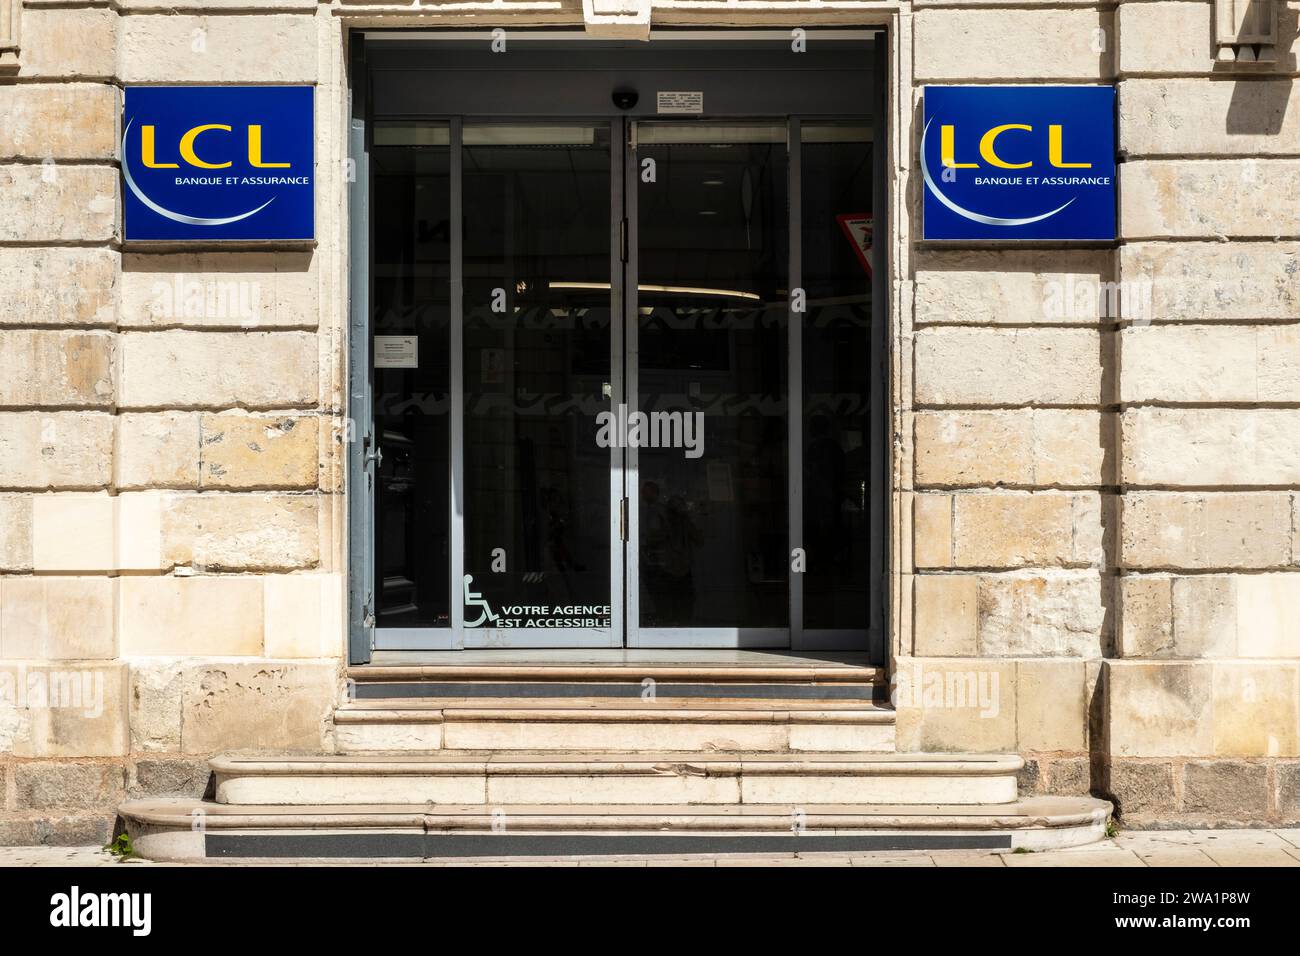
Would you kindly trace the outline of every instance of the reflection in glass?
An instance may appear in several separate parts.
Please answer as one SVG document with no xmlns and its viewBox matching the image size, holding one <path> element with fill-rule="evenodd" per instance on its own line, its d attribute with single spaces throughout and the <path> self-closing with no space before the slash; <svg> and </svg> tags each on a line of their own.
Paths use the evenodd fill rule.
<svg viewBox="0 0 1300 956">
<path fill-rule="evenodd" d="M 804 392 L 803 535 L 808 564 L 804 579 L 805 629 L 866 629 L 868 620 L 869 532 L 868 419 L 871 375 L 870 362 L 871 288 L 869 239 L 872 217 L 872 154 L 869 131 L 862 120 L 857 124 L 802 126 L 802 284 L 808 296 L 802 343 Z"/>
<path fill-rule="evenodd" d="M 610 380 L 610 139 L 608 126 L 465 126 L 463 154 L 464 235 L 465 571 L 494 612 L 511 606 L 595 608 L 602 626 L 610 626 L 610 451 L 596 445 L 596 414 L 610 405 L 603 392 Z M 559 627 L 551 615 L 522 615 L 536 626 Z"/>
<path fill-rule="evenodd" d="M 640 181 L 638 196 L 638 410 L 645 412 L 700 412 L 704 415 L 703 454 L 693 459 L 681 448 L 639 448 L 639 622 L 642 627 L 788 627 L 788 577 L 786 371 L 788 228 L 785 130 L 784 123 L 711 125 L 643 124 L 638 130 L 638 164 L 654 159 L 654 182 Z"/>
<path fill-rule="evenodd" d="M 446 127 L 425 127 L 421 136 L 391 135 L 387 141 L 433 143 L 441 141 L 444 145 L 375 145 L 370 153 L 373 173 L 372 333 L 377 336 L 416 335 L 418 368 L 376 367 L 373 372 L 374 431 L 384 458 L 376 470 L 375 534 L 376 562 L 376 622 L 379 627 L 448 627 L 450 622 L 449 555 L 449 395 L 450 183 Z"/>
</svg>

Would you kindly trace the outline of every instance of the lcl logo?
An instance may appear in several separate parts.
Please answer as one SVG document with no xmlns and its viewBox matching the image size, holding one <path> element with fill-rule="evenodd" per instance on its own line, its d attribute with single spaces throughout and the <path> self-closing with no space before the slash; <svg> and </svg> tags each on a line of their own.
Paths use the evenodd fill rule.
<svg viewBox="0 0 1300 956">
<path fill-rule="evenodd" d="M 1006 161 L 997 154 L 996 147 L 998 138 L 1009 131 L 1034 132 L 1034 126 L 1018 123 L 1007 123 L 990 128 L 980 136 L 978 151 L 981 158 L 987 165 L 1004 169 L 1031 169 L 1034 164 L 1032 160 L 1018 163 Z M 1049 166 L 1061 169 L 1087 169 L 1093 167 L 1091 162 L 1067 162 L 1063 157 L 1063 125 L 1052 124 L 1047 127 L 1047 151 Z M 952 169 L 979 169 L 981 164 L 973 162 L 959 162 L 956 157 L 956 125 L 946 124 L 940 126 L 940 158 L 943 166 Z"/>
<path fill-rule="evenodd" d="M 230 168 L 233 164 L 232 159 L 221 162 L 210 162 L 198 156 L 197 147 L 199 137 L 206 133 L 220 131 L 229 134 L 235 132 L 230 125 L 215 123 L 193 126 L 180 136 L 177 146 L 178 157 L 192 167 L 213 170 Z M 291 167 L 291 162 L 269 162 L 263 160 L 263 129 L 261 125 L 251 124 L 246 127 L 246 153 L 250 167 L 266 169 L 286 169 Z M 153 169 L 177 169 L 181 166 L 175 162 L 158 162 L 157 157 L 157 134 L 155 125 L 141 125 L 140 151 L 142 166 Z"/>
<path fill-rule="evenodd" d="M 124 92 L 120 151 L 124 212 L 123 239 L 131 241 L 304 241 L 314 238 L 315 168 L 314 88 L 307 86 L 227 86 L 127 87 Z"/>
<path fill-rule="evenodd" d="M 1112 241 L 1115 234 L 1115 92 L 1110 86 L 926 86 L 924 93 L 919 164 L 924 184 L 924 238 L 947 240 L 1023 240 Z"/>
</svg>

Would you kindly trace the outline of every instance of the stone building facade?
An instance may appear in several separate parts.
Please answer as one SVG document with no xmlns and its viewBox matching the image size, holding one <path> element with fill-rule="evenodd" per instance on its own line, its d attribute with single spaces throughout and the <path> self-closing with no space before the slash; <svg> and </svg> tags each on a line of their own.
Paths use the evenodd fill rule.
<svg viewBox="0 0 1300 956">
<path fill-rule="evenodd" d="M 1274 60 L 1253 64 L 1215 32 L 1221 4 L 1205 0 L 843 0 L 654 0 L 653 27 L 871 27 L 886 31 L 889 120 L 889 401 L 892 427 L 887 556 L 889 675 L 895 686 L 898 751 L 1021 754 L 1021 792 L 1106 796 L 1130 825 L 1300 821 L 1300 393 L 1300 104 L 1295 103 L 1297 2 L 1275 2 Z M 0 703 L 0 843 L 86 843 L 109 837 L 118 803 L 132 796 L 203 793 L 215 752 L 332 750 L 347 657 L 348 38 L 351 30 L 584 26 L 584 9 L 570 0 L 395 4 L 372 0 L 0 0 L 0 668 L 22 689 L 75 674 L 102 690 L 101 707 L 51 708 L 17 693 Z M 316 243 L 309 249 L 137 249 L 121 241 L 120 139 L 125 85 L 307 84 L 316 87 Z M 1118 91 L 1119 240 L 1111 245 L 937 245 L 921 240 L 918 105 L 925 84 L 1113 84 Z M 996 678 L 998 713 L 926 704 L 931 674 Z M 256 286 L 252 316 L 221 295 Z"/>
</svg>

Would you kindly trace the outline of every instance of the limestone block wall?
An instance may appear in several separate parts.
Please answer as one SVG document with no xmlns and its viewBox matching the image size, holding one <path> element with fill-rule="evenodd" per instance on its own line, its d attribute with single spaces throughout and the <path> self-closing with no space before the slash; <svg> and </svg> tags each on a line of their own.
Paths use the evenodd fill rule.
<svg viewBox="0 0 1300 956">
<path fill-rule="evenodd" d="M 902 438 L 896 470 L 899 583 L 896 656 L 893 673 L 900 750 L 1019 752 L 1026 757 L 1022 791 L 1083 794 L 1093 788 L 1091 752 L 1098 734 L 1097 691 L 1116 639 L 1114 543 L 1119 520 L 1115 455 L 1116 315 L 1106 294 L 1116 276 L 1112 250 L 1071 246 L 992 247 L 978 244 L 928 244 L 921 240 L 922 182 L 914 173 L 923 85 L 943 83 L 995 84 L 1108 83 L 1115 77 L 1115 5 L 1103 3 L 977 5 L 929 0 L 912 4 L 911 35 L 899 37 L 911 56 L 900 56 L 899 137 L 906 150 L 900 158 L 897 215 L 905 224 L 897 250 L 896 429 Z"/>
<path fill-rule="evenodd" d="M 1300 583 L 1295 518 L 1300 477 L 1298 216 L 1294 193 L 1300 135 L 1293 103 L 1297 5 L 1282 5 L 1282 61 L 1273 73 L 1213 74 L 1209 0 L 1136 0 L 1115 5 L 1011 3 L 985 6 L 917 0 L 912 17 L 912 82 L 1116 82 L 1118 88 L 1121 210 L 1117 250 L 933 248 L 900 235 L 899 306 L 898 420 L 906 436 L 899 456 L 897 520 L 912 548 L 902 555 L 895 671 L 901 746 L 927 750 L 1018 750 L 1028 759 L 1022 787 L 1052 792 L 1087 790 L 1113 798 L 1127 822 L 1154 825 L 1300 819 L 1298 722 L 1300 635 L 1290 610 Z M 904 156 L 898 193 L 917 228 L 920 194 Z"/>
<path fill-rule="evenodd" d="M 867 0 L 815 6 L 790 0 L 659 0 L 655 24 L 890 27 L 891 397 L 895 449 L 890 552 L 892 660 L 900 749 L 1022 752 L 1025 790 L 1110 794 L 1133 823 L 1300 819 L 1300 628 L 1291 609 L 1300 586 L 1296 512 L 1300 489 L 1300 205 L 1300 110 L 1293 101 L 1298 3 L 1283 6 L 1279 70 L 1249 77 L 1211 73 L 1209 0 Z M 0 844 L 103 840 L 122 796 L 197 792 L 206 785 L 205 756 L 220 749 L 327 749 L 344 652 L 343 387 L 347 291 L 344 32 L 348 26 L 581 24 L 574 0 L 441 5 L 346 0 L 23 0 L 17 53 L 5 48 L 0 71 L 0 677 L 12 690 L 0 699 Z M 920 185 L 914 173 L 920 88 L 927 83 L 1118 83 L 1122 237 L 1116 248 L 933 246 L 920 241 Z M 305 83 L 317 86 L 317 244 L 306 249 L 122 248 L 117 150 L 122 85 L 183 82 Z"/>
<path fill-rule="evenodd" d="M 117 802 L 129 795 L 201 793 L 207 785 L 206 756 L 227 749 L 318 750 L 327 746 L 343 651 L 341 333 L 346 270 L 341 268 L 342 28 L 316 0 L 274 0 L 270 3 L 25 0 L 17 72 L 0 86 L 0 843 L 87 843 L 108 838 Z M 318 86 L 318 240 L 314 247 L 225 251 L 122 247 L 117 154 L 124 83 L 304 83 Z"/>
<path fill-rule="evenodd" d="M 582 25 L 579 0 L 389 3 L 378 0 L 7 0 L 21 17 L 18 46 L 0 49 L 0 843 L 85 843 L 106 839 L 123 796 L 198 794 L 207 786 L 206 757 L 217 750 L 329 750 L 345 650 L 344 389 L 347 302 L 345 34 L 352 27 Z M 317 242 L 310 247 L 204 249 L 122 246 L 118 151 L 123 86 L 191 83 L 313 84 L 317 91 Z M 664 23 L 791 24 L 799 3 L 665 1 L 658 15 Z M 808 16 L 811 25 L 880 21 L 894 5 L 852 0 Z"/>
<path fill-rule="evenodd" d="M 1123 3 L 1117 11 L 1120 143 L 1125 154 L 1118 274 L 1122 282 L 1149 282 L 1153 293 L 1149 312 L 1121 321 L 1117 353 L 1119 440 L 1115 462 L 1123 492 L 1117 546 L 1119 605 L 1114 659 L 1105 668 L 1104 782 L 1130 819 L 1300 819 L 1300 740 L 1297 729 L 1300 635 L 1294 612 L 1300 592 L 1296 512 L 1300 473 L 1300 206 L 1293 200 L 1300 154 L 1300 115 L 1295 100 L 1297 4 L 1285 4 L 1279 14 L 1283 56 L 1275 74 L 1205 77 L 1200 58 L 1200 31 L 1209 24 L 1209 2 Z"/>
</svg>

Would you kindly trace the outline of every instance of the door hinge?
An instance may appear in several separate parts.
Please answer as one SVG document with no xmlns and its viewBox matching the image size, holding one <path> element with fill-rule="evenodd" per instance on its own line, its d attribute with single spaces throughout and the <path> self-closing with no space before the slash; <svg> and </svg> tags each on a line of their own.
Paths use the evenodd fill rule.
<svg viewBox="0 0 1300 956">
<path fill-rule="evenodd" d="M 374 629 L 376 622 L 372 608 L 368 602 L 362 609 L 362 626 L 368 629 Z"/>
<path fill-rule="evenodd" d="M 620 261 L 624 263 L 628 262 L 629 230 L 629 223 L 627 218 L 622 218 L 620 225 Z"/>
<path fill-rule="evenodd" d="M 619 507 L 619 536 L 621 541 L 628 541 L 628 518 L 629 500 L 626 496 L 620 500 Z"/>
</svg>

